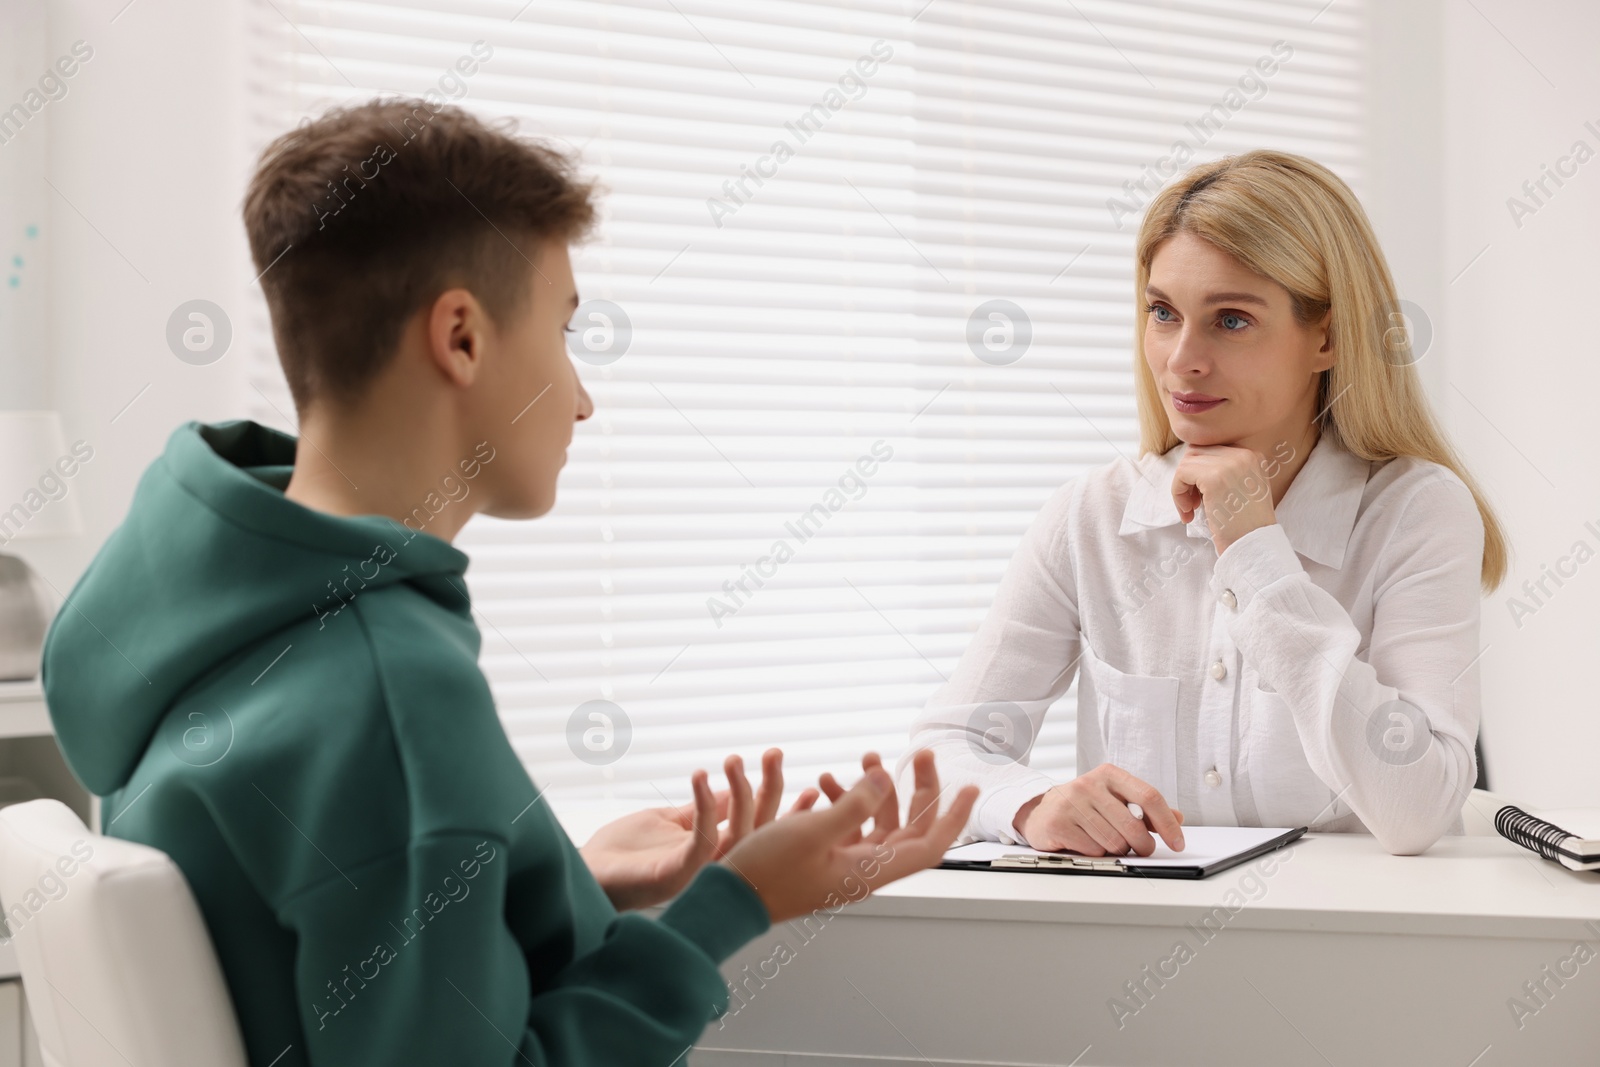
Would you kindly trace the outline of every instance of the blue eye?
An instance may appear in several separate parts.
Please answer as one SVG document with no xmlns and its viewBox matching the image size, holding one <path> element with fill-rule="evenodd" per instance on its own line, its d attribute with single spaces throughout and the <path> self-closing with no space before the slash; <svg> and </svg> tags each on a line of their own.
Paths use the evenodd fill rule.
<svg viewBox="0 0 1600 1067">
<path fill-rule="evenodd" d="M 1234 331 L 1244 326 L 1249 324 L 1247 319 L 1239 315 L 1233 314 L 1224 314 L 1220 319 L 1226 330 Z M 1238 324 L 1233 326 L 1229 323 Z"/>
<path fill-rule="evenodd" d="M 1169 309 L 1162 305 L 1148 304 L 1145 308 L 1146 314 L 1151 314 L 1156 316 L 1156 321 L 1165 323 L 1173 320 L 1161 317 L 1161 313 L 1168 313 Z"/>
</svg>

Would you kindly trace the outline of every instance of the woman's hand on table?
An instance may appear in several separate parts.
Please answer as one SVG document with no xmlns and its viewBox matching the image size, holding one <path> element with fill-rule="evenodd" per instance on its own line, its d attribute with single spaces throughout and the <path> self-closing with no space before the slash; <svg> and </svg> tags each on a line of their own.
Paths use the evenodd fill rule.
<svg viewBox="0 0 1600 1067">
<path fill-rule="evenodd" d="M 1152 831 L 1173 851 L 1183 850 L 1182 812 L 1170 807 L 1158 790 L 1117 766 L 1106 763 L 1055 787 L 1026 803 L 1016 814 L 1013 826 L 1030 847 L 1044 851 L 1069 850 L 1086 856 L 1125 855 L 1131 850 L 1139 856 L 1151 856 L 1156 846 Z M 1143 817 L 1135 817 L 1128 804 L 1138 804 Z"/>
</svg>

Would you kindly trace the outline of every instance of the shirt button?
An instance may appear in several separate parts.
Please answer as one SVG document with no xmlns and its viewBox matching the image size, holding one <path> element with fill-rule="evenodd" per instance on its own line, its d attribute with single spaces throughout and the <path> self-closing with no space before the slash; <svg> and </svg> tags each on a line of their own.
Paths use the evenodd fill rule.
<svg viewBox="0 0 1600 1067">
<path fill-rule="evenodd" d="M 1237 606 L 1237 600 L 1235 595 L 1231 589 L 1226 589 L 1221 593 L 1220 598 L 1223 604 L 1230 609 L 1235 609 Z"/>
<path fill-rule="evenodd" d="M 1211 665 L 1210 672 L 1212 677 L 1217 680 L 1223 680 L 1227 674 L 1227 670 L 1223 660 L 1218 659 Z"/>
<path fill-rule="evenodd" d="M 1214 767 L 1205 772 L 1204 777 L 1204 781 L 1208 787 L 1215 788 L 1222 784 L 1222 777 L 1217 769 Z"/>
</svg>

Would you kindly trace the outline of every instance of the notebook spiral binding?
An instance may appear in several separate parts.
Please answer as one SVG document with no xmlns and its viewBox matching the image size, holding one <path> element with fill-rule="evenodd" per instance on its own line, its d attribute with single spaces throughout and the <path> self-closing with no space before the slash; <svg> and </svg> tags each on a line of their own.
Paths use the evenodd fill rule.
<svg viewBox="0 0 1600 1067">
<path fill-rule="evenodd" d="M 1514 805 L 1507 805 L 1500 808 L 1495 817 L 1495 829 L 1504 837 L 1551 860 L 1559 861 L 1560 846 L 1570 835 L 1558 826 L 1533 816 Z"/>
</svg>

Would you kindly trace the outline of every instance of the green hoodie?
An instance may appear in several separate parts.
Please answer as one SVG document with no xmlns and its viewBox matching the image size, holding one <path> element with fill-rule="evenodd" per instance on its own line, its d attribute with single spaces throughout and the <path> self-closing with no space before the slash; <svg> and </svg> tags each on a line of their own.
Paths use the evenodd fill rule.
<svg viewBox="0 0 1600 1067">
<path fill-rule="evenodd" d="M 708 864 L 656 920 L 615 910 L 513 753 L 476 660 L 481 642 L 463 577 L 468 557 L 444 540 L 380 516 L 336 517 L 286 499 L 296 439 L 248 421 L 181 425 L 140 480 L 129 512 L 82 576 L 49 630 L 41 675 L 58 740 L 74 773 L 104 801 L 103 832 L 163 849 L 181 867 L 200 905 L 226 976 L 252 1064 L 262 1066 L 386 1064 L 659 1065 L 680 1064 L 709 1021 L 727 1010 L 729 993 L 716 965 L 770 927 L 767 909 L 747 883 L 724 864 Z"/>
</svg>

